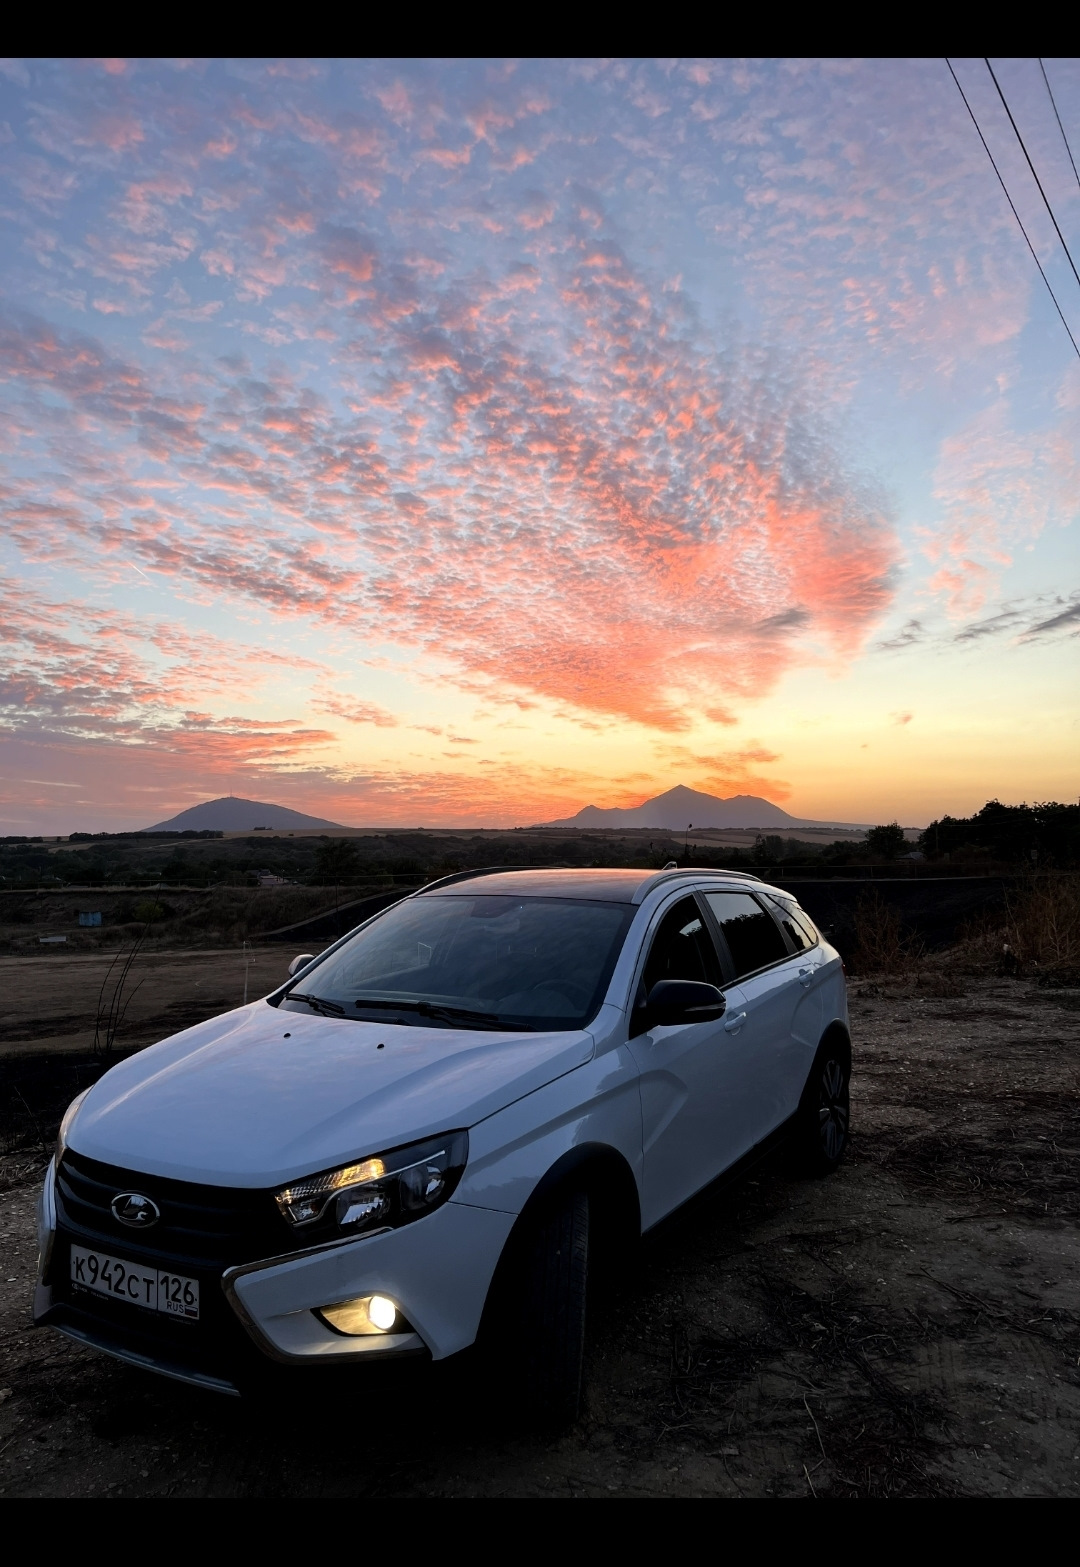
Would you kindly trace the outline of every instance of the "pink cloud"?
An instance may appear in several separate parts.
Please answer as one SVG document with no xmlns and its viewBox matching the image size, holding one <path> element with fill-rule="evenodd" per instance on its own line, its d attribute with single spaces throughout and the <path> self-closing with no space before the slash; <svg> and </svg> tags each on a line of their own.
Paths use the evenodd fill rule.
<svg viewBox="0 0 1080 1567">
<path fill-rule="evenodd" d="M 941 526 L 924 532 L 924 553 L 938 566 L 930 580 L 931 590 L 944 595 L 954 615 L 978 611 L 1011 561 L 1013 549 L 1039 537 L 1048 527 L 1065 525 L 1080 513 L 1080 410 L 1071 407 L 1063 386 L 1060 411 L 1055 423 L 1021 433 L 1014 428 L 1008 399 L 1000 398 L 943 441 L 934 480 L 934 495 L 943 510 Z"/>
<path fill-rule="evenodd" d="M 398 721 L 392 714 L 377 704 L 331 693 L 327 693 L 314 700 L 312 705 L 316 711 L 343 718 L 352 724 L 363 725 L 369 724 L 381 728 L 397 727 Z"/>
<path fill-rule="evenodd" d="M 939 377 L 959 408 L 934 478 L 937 514 L 927 520 L 932 589 L 969 608 L 991 589 L 1016 550 L 1075 512 L 1077 429 L 1064 402 L 1034 435 L 1004 407 L 984 414 L 963 398 L 967 375 L 1001 374 L 1029 311 L 1027 263 L 937 66 L 893 62 L 594 62 L 505 67 L 343 64 L 309 80 L 243 63 L 164 76 L 149 64 L 117 76 L 63 66 L 35 83 L 35 106 L 5 160 L 11 213 L 50 292 L 16 269 L 8 296 L 48 302 L 54 323 L 20 316 L 0 328 L 6 539 L 27 558 L 107 586 L 134 569 L 190 598 L 274 621 L 280 634 L 405 647 L 491 701 L 543 707 L 599 729 L 628 720 L 678 735 L 700 718 L 729 727 L 795 665 L 852 660 L 892 599 L 900 555 L 886 506 L 843 457 L 842 407 L 888 364 L 907 388 Z M 121 637 L 98 687 L 80 652 L 39 646 L 23 624 L 32 656 L 17 666 L 22 716 L 62 699 L 117 725 L 142 723 L 161 654 Z M 221 706 L 172 670 L 154 724 Z M 771 764 L 731 753 L 697 776 L 763 778 Z M 77 296 L 96 304 L 99 338 L 58 325 Z M 715 325 L 747 298 L 743 329 Z M 365 724 L 364 702 L 330 694 Z M 786 346 L 754 349 L 755 331 Z"/>
<path fill-rule="evenodd" d="M 143 569 L 184 573 L 219 591 L 241 591 L 285 614 L 314 614 L 365 633 L 373 625 L 504 683 L 595 713 L 618 714 L 664 728 L 680 728 L 693 710 L 728 711 L 730 699 L 766 692 L 787 666 L 793 636 L 816 635 L 850 657 L 888 602 L 894 549 L 884 518 L 845 478 L 822 445 L 754 364 L 704 354 L 681 328 L 678 302 L 651 293 L 615 248 L 580 245 L 536 287 L 519 296 L 485 285 L 465 308 L 454 287 L 379 330 L 405 376 L 388 402 L 397 436 L 372 425 L 361 394 L 362 438 L 314 394 L 280 377 L 278 385 L 202 384 L 184 400 L 86 339 L 62 338 L 41 326 L 10 327 L 0 361 L 24 383 L 45 383 L 82 409 L 128 431 L 183 484 L 272 510 L 282 520 L 239 535 L 213 507 L 196 515 L 189 500 L 145 504 L 140 520 L 77 522 L 73 531 L 130 551 Z M 571 358 L 558 370 L 537 347 L 513 347 L 507 324 L 543 291 L 560 299 Z M 12 525 L 32 550 L 67 524 L 58 513 L 48 522 L 24 505 L 11 510 Z M 337 539 L 333 554 L 299 540 L 297 526 Z M 375 315 L 384 296 L 372 263 Z M 117 509 L 99 492 L 98 512 Z"/>
<path fill-rule="evenodd" d="M 192 704 L 213 697 L 234 699 L 239 690 L 251 699 L 267 681 L 287 670 L 321 672 L 323 667 L 309 660 L 263 648 L 247 648 L 206 633 L 75 602 L 58 603 L 9 580 L 0 579 L 0 712 L 10 731 L 33 734 L 43 727 L 58 735 L 108 738 L 138 745 L 148 738 L 214 729 L 223 744 L 269 746 L 276 753 L 285 743 L 295 752 L 332 738 L 325 732 L 306 729 L 294 720 L 256 720 L 200 713 Z M 273 736 L 276 730 L 289 730 L 286 740 Z"/>
</svg>

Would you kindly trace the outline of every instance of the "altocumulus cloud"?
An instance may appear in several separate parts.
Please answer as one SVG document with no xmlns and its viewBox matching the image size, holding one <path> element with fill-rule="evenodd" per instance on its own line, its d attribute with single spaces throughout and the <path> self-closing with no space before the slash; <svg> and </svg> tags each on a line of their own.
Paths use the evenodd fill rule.
<svg viewBox="0 0 1080 1567">
<path fill-rule="evenodd" d="M 914 171 L 952 157 L 950 108 L 932 96 L 926 126 L 904 119 L 895 137 L 868 141 L 856 171 L 839 155 L 865 102 L 898 103 L 887 73 L 691 65 L 311 70 L 127 65 L 121 73 L 45 64 L 14 73 L 12 199 L 26 243 L 10 292 L 35 308 L 5 321 L 0 348 L 11 463 L 2 499 L 8 536 L 29 558 L 100 581 L 133 564 L 224 600 L 428 651 L 472 677 L 603 720 L 628 718 L 673 733 L 701 714 L 726 723 L 733 703 L 766 693 L 808 642 L 828 657 L 851 658 L 890 603 L 897 552 L 885 506 L 842 461 L 818 410 L 833 395 L 792 357 L 752 347 L 698 315 L 665 265 L 651 272 L 627 240 L 628 215 L 685 216 L 722 247 L 742 231 L 754 289 L 790 314 L 801 300 L 817 342 L 950 341 L 965 330 L 959 311 L 999 300 L 1011 280 L 990 266 L 960 291 L 932 275 L 925 228 L 911 227 L 896 265 L 885 264 L 897 199 L 915 200 Z M 140 708 L 140 675 L 121 661 L 99 665 L 100 711 Z M 982 211 L 956 181 L 926 196 L 933 213 L 969 229 Z M 378 729 L 394 721 L 372 704 L 327 692 L 320 711 Z M 851 283 L 843 309 L 827 311 L 837 257 Z M 23 676 L 41 678 L 45 653 L 30 643 Z M 727 187 L 718 188 L 719 146 L 736 160 Z M 163 712 L 173 688 L 156 684 Z"/>
<path fill-rule="evenodd" d="M 357 381 L 349 411 L 280 369 L 272 380 L 232 374 L 221 363 L 180 379 L 166 364 L 156 376 L 84 336 L 59 334 L 40 320 L 8 323 L 2 346 L 5 371 L 23 389 L 22 444 L 65 466 L 62 496 L 44 500 L 32 479 L 8 487 L 7 527 L 28 554 L 54 559 L 74 553 L 89 570 L 110 556 L 260 602 L 282 616 L 304 615 L 434 651 L 469 670 L 581 708 L 671 729 L 724 697 L 761 695 L 787 667 L 793 635 L 815 636 L 842 655 L 852 654 L 889 601 L 894 545 L 881 507 L 842 470 L 806 410 L 805 395 L 767 355 L 704 350 L 675 303 L 653 297 L 613 244 L 600 248 L 569 230 L 544 286 L 551 312 L 536 324 L 537 299 L 524 306 L 489 280 L 429 291 L 396 321 L 389 301 L 399 301 L 389 262 L 386 294 L 373 271 L 370 310 L 340 349 Z M 34 412 L 47 394 L 50 414 L 42 435 Z"/>
</svg>

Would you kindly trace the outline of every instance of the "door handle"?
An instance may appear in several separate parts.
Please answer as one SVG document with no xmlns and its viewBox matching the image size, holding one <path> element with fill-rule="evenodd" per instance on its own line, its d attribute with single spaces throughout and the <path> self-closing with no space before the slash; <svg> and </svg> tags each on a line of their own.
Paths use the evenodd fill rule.
<svg viewBox="0 0 1080 1567">
<path fill-rule="evenodd" d="M 799 979 L 800 983 L 803 988 L 808 988 L 813 981 L 816 968 L 812 967 L 803 967 L 799 969 Z"/>
<path fill-rule="evenodd" d="M 747 1020 L 747 1013 L 744 1011 L 725 1019 L 723 1026 L 726 1033 L 733 1034 L 738 1032 Z"/>
</svg>

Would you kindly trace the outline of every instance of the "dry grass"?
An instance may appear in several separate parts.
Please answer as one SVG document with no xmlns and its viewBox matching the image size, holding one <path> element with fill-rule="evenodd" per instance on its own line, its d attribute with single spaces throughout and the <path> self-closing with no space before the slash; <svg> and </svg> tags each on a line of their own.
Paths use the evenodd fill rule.
<svg viewBox="0 0 1080 1567">
<path fill-rule="evenodd" d="M 856 911 L 857 940 L 850 959 L 852 970 L 860 976 L 886 976 L 896 978 L 907 977 L 917 971 L 924 952 L 922 941 L 907 929 L 897 912 L 874 890 L 860 899 Z"/>
<path fill-rule="evenodd" d="M 965 973 L 972 975 L 998 974 L 1034 977 L 1055 985 L 1080 985 L 1080 875 L 1034 876 L 1007 900 L 1004 910 L 967 924 L 955 946 L 931 961 L 930 968 L 939 980 Z M 920 987 L 927 988 L 924 975 Z"/>
<path fill-rule="evenodd" d="M 1035 878 L 1007 908 L 1003 932 L 1003 943 L 1021 968 L 1057 976 L 1076 973 L 1080 968 L 1080 876 L 1072 875 L 1049 878 Z"/>
</svg>

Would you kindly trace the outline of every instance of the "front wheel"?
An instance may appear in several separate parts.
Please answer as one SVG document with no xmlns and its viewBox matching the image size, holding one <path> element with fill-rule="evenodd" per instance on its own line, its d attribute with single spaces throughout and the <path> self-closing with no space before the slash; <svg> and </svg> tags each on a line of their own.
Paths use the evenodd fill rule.
<svg viewBox="0 0 1080 1567">
<path fill-rule="evenodd" d="M 502 1395 L 527 1422 L 562 1428 L 576 1420 L 581 1402 L 589 1254 L 589 1198 L 585 1191 L 575 1190 L 561 1194 L 531 1219 L 523 1233 L 512 1241 L 513 1255 L 501 1281 L 496 1308 L 498 1323 L 490 1343 L 501 1371 Z"/>
<path fill-rule="evenodd" d="M 838 1040 L 824 1044 L 819 1051 L 808 1079 L 798 1114 L 797 1147 L 799 1161 L 808 1174 L 822 1175 L 832 1173 L 841 1162 L 848 1143 L 850 1130 L 850 1053 L 846 1046 Z"/>
</svg>

